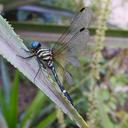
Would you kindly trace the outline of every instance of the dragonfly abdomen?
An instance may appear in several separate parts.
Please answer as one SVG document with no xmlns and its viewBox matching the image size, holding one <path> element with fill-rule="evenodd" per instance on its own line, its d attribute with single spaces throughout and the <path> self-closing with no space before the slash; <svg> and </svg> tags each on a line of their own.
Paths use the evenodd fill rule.
<svg viewBox="0 0 128 128">
<path fill-rule="evenodd" d="M 68 100 L 69 100 L 72 105 L 73 105 L 72 99 L 71 98 L 69 94 L 64 88 L 64 87 L 61 83 L 56 72 L 54 65 L 50 68 L 52 72 L 56 82 L 57 82 L 58 85 L 61 91 L 62 93 L 63 91 L 64 96 L 66 96 Z"/>
</svg>

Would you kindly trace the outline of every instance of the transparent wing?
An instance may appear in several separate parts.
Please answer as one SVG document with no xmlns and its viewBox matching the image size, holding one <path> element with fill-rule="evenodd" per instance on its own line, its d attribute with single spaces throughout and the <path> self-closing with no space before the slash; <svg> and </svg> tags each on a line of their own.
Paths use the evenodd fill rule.
<svg viewBox="0 0 128 128">
<path fill-rule="evenodd" d="M 79 62 L 78 57 L 79 54 L 86 49 L 86 45 L 89 38 L 89 34 L 88 27 L 91 20 L 91 17 L 92 13 L 90 9 L 91 8 L 82 8 L 79 13 L 76 14 L 73 19 L 68 30 L 63 33 L 58 40 L 58 45 L 56 44 L 53 48 L 53 57 L 56 62 L 62 65 L 60 66 L 58 65 L 61 71 L 65 73 L 60 73 L 63 74 L 64 74 L 66 79 L 69 82 L 67 83 L 71 83 L 72 79 L 71 80 L 71 75 L 64 69 L 66 64 L 70 63 L 71 64 L 75 66 L 79 66 Z"/>
<path fill-rule="evenodd" d="M 72 36 L 77 32 L 78 32 L 80 28 L 84 28 L 82 27 L 88 28 L 90 21 L 91 21 L 92 13 L 91 9 L 88 7 L 84 8 L 83 8 L 78 12 L 76 13 L 71 22 L 68 29 L 65 31 L 64 32 L 59 38 L 57 42 L 60 43 L 58 44 L 62 43 L 60 44 L 62 45 L 69 40 L 71 36 Z M 59 46 L 59 48 L 57 43 L 56 44 L 54 47 L 56 50 L 56 46 L 58 49 L 62 46 Z"/>
<path fill-rule="evenodd" d="M 79 28 L 83 27 L 88 28 L 88 26 L 89 26 L 92 15 L 92 10 L 88 7 L 84 7 L 86 8 L 82 8 L 76 16 L 74 18 L 76 19 L 73 19 L 71 27 L 71 29 L 76 28 L 74 29 Z"/>
<path fill-rule="evenodd" d="M 62 58 L 66 61 L 71 62 L 71 58 L 73 61 L 75 57 L 75 56 L 81 52 L 81 51 L 86 49 L 86 45 L 89 38 L 89 34 L 88 27 L 91 20 L 92 14 L 91 9 L 87 7 L 88 8 L 82 8 L 79 13 L 77 13 L 73 19 L 69 28 L 64 34 L 62 34 L 58 40 L 58 42 L 59 46 L 55 45 L 55 47 L 53 47 L 54 56 L 57 60 L 57 58 L 62 60 Z M 68 60 L 69 58 L 70 60 Z"/>
<path fill-rule="evenodd" d="M 63 83 L 63 80 L 66 80 L 69 85 L 72 85 L 73 83 L 72 77 L 70 73 L 64 69 L 65 68 L 61 65 L 63 64 L 58 63 L 55 59 L 56 63 L 56 66 L 55 66 L 57 73 L 58 76 L 60 81 Z"/>
</svg>

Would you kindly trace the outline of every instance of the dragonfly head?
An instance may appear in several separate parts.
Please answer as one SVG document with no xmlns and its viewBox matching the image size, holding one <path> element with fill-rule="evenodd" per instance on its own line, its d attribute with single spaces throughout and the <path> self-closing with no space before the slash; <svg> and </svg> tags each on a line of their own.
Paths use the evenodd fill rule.
<svg viewBox="0 0 128 128">
<path fill-rule="evenodd" d="M 32 41 L 31 44 L 31 49 L 32 51 L 36 51 L 41 47 L 41 43 L 37 41 Z"/>
</svg>

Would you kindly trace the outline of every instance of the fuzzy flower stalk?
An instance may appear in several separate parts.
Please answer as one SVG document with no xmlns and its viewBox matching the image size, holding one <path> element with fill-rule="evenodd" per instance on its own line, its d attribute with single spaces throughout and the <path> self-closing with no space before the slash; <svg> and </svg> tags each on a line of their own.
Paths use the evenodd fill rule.
<svg viewBox="0 0 128 128">
<path fill-rule="evenodd" d="M 100 11 L 99 10 L 99 15 L 97 23 L 97 26 L 95 38 L 96 48 L 95 46 L 96 50 L 95 48 L 95 53 L 93 57 L 92 64 L 92 72 L 94 79 L 98 80 L 99 78 L 99 71 L 100 67 L 99 62 L 100 62 L 102 58 L 102 54 L 101 52 L 104 47 L 104 44 L 103 43 L 105 39 L 105 33 L 107 29 L 106 23 L 108 16 L 108 15 L 110 12 L 109 8 L 110 4 L 111 1 L 109 0 L 103 0 L 101 3 L 101 8 L 99 9 Z"/>
<path fill-rule="evenodd" d="M 92 73 L 92 78 L 93 84 L 92 82 L 91 90 L 88 96 L 89 102 L 89 118 L 90 118 L 89 122 L 88 122 L 91 127 L 92 125 L 92 128 L 99 127 L 110 127 L 110 124 L 108 123 L 109 124 L 105 123 L 109 120 L 104 110 L 104 107 L 103 102 L 101 96 L 102 98 L 102 91 L 98 88 L 100 87 L 96 86 L 97 82 L 100 78 L 100 69 L 102 69 L 100 63 L 102 59 L 102 54 L 101 52 L 104 47 L 104 44 L 103 44 L 105 37 L 105 33 L 107 28 L 106 23 L 108 16 L 109 12 L 110 0 L 103 0 L 99 3 L 101 4 L 100 8 L 98 8 L 99 12 L 99 17 L 98 17 L 96 33 L 95 38 L 95 51 L 93 56 L 91 66 L 92 64 L 92 70 L 91 75 Z"/>
</svg>

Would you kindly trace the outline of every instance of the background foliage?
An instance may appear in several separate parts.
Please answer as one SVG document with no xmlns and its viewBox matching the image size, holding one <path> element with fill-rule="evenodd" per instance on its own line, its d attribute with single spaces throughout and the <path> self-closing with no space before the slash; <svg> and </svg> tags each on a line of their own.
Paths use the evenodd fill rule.
<svg viewBox="0 0 128 128">
<path fill-rule="evenodd" d="M 115 45 L 112 47 L 105 43 L 105 39 L 111 38 L 119 40 L 121 38 L 125 40 L 128 36 L 128 31 L 118 30 L 115 27 L 113 31 L 106 23 L 108 16 L 110 12 L 109 8 L 110 4 L 110 0 L 103 1 L 92 1 L 91 7 L 94 12 L 94 18 L 92 22 L 92 29 L 90 29 L 91 34 L 91 38 L 94 38 L 89 43 L 93 45 L 86 51 L 88 55 L 84 57 L 80 57 L 81 67 L 75 69 L 69 65 L 67 67 L 72 74 L 74 83 L 73 86 L 69 86 L 65 81 L 65 88 L 69 91 L 71 96 L 78 111 L 89 124 L 91 128 L 128 128 L 128 94 L 127 96 L 128 88 L 128 66 L 127 68 L 128 62 L 127 57 L 128 53 L 127 48 L 122 49 L 121 41 L 119 46 Z M 18 127 L 25 128 L 49 128 L 54 126 L 54 128 L 58 127 L 61 128 L 77 128 L 77 126 L 52 103 L 47 97 L 34 86 L 21 74 L 9 64 L 1 57 L 1 62 L 0 69 L 1 73 L 0 90 L 0 125 L 3 128 L 14 128 Z M 45 39 L 41 39 L 37 36 L 36 38 L 29 33 L 27 38 L 25 35 L 20 33 L 31 32 L 35 35 L 35 32 L 46 33 L 54 32 L 55 29 L 51 29 L 52 27 L 57 28 L 55 33 L 62 33 L 66 27 L 60 25 L 66 25 L 69 23 L 69 19 L 73 16 L 75 10 L 83 5 L 83 1 L 65 0 L 63 2 L 58 0 L 44 0 L 40 1 L 28 0 L 21 2 L 17 1 L 1 0 L 0 3 L 4 6 L 3 10 L 2 15 L 9 20 L 12 24 L 14 28 L 21 36 L 24 40 L 25 44 L 28 45 L 30 41 L 35 39 L 43 41 Z M 22 7 L 27 5 L 38 7 L 35 11 L 28 8 L 25 11 Z M 38 11 L 39 8 L 47 9 L 52 11 L 56 11 L 58 15 L 44 11 Z M 47 41 L 46 43 L 54 42 L 54 40 L 49 42 Z M 41 25 L 42 29 L 40 31 Z"/>
</svg>

